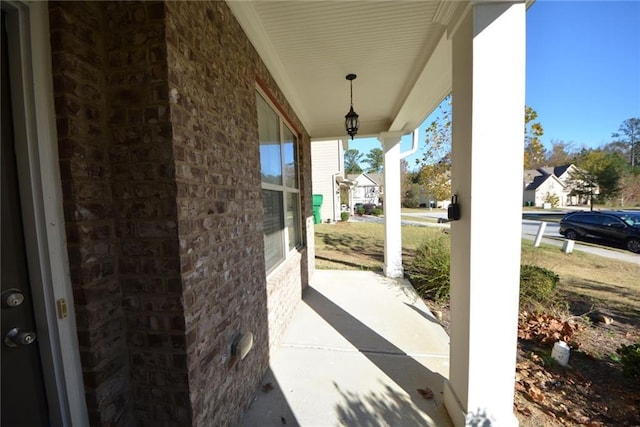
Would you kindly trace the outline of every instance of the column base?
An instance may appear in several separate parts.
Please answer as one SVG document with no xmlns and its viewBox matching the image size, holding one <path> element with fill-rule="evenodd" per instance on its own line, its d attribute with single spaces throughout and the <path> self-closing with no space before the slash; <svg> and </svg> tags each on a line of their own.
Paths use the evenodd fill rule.
<svg viewBox="0 0 640 427">
<path fill-rule="evenodd" d="M 393 267 L 387 266 L 385 265 L 383 269 L 384 275 L 389 278 L 400 278 L 404 277 L 404 271 L 402 267 Z"/>
<path fill-rule="evenodd" d="M 519 427 L 519 421 L 514 413 L 505 414 L 498 416 L 491 414 L 485 409 L 479 408 L 472 412 L 466 412 L 456 394 L 449 380 L 444 380 L 444 404 L 447 411 L 452 422 L 455 427 L 476 426 L 482 426 L 487 425 L 499 427 Z"/>
<path fill-rule="evenodd" d="M 465 426 L 466 422 L 466 413 L 460 402 L 457 397 L 449 381 L 445 379 L 444 382 L 444 404 L 447 411 L 455 427 Z"/>
</svg>

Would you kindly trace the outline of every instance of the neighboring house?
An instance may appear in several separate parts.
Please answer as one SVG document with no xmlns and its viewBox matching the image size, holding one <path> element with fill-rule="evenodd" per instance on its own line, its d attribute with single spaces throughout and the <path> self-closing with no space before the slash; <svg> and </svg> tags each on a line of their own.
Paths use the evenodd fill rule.
<svg viewBox="0 0 640 427">
<path fill-rule="evenodd" d="M 525 181 L 523 200 L 525 206 L 535 206 L 542 207 L 556 197 L 558 206 L 566 206 L 568 192 L 565 186 L 555 175 L 542 173 L 537 175 L 524 173 L 529 181 Z"/>
<path fill-rule="evenodd" d="M 558 206 L 567 206 L 583 204 L 584 200 L 579 199 L 576 195 L 571 194 L 571 174 L 577 170 L 574 164 L 554 167 L 544 167 L 524 171 L 524 181 L 523 204 L 526 205 L 542 207 L 553 197 L 557 197 L 558 202 Z"/>
<path fill-rule="evenodd" d="M 312 141 L 311 146 L 312 170 L 312 180 L 313 194 L 321 194 L 323 197 L 323 201 L 320 211 L 320 217 L 322 221 L 337 221 L 341 219 L 341 207 L 340 192 L 341 188 L 351 188 L 356 184 L 344 177 L 344 152 L 347 147 L 347 140 L 323 140 L 321 141 Z"/>
<path fill-rule="evenodd" d="M 552 172 L 565 186 L 568 192 L 566 204 L 568 206 L 584 205 L 589 203 L 588 197 L 583 194 L 576 194 L 573 187 L 576 182 L 576 178 L 579 177 L 579 170 L 575 165 L 572 164 L 568 165 L 552 168 L 541 168 L 548 172 Z M 599 188 L 597 185 L 593 190 L 593 194 L 599 194 Z"/>
<path fill-rule="evenodd" d="M 363 173 L 359 174 L 349 174 L 347 178 L 356 182 L 357 184 L 352 191 L 353 206 L 357 203 L 381 205 L 383 196 L 383 174 L 379 173 Z"/>
<path fill-rule="evenodd" d="M 426 208 L 432 208 L 447 209 L 451 203 L 451 199 L 441 200 L 435 200 L 435 197 L 429 194 L 424 193 L 424 191 L 421 187 L 419 190 L 419 207 Z"/>
</svg>

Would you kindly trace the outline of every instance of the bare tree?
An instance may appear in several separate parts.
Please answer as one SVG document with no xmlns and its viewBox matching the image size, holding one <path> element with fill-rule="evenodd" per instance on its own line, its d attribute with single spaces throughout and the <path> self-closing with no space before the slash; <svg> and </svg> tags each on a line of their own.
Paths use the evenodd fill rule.
<svg viewBox="0 0 640 427">
<path fill-rule="evenodd" d="M 638 147 L 640 143 L 640 118 L 631 118 L 624 121 L 620 126 L 618 132 L 612 134 L 612 138 L 616 138 L 614 142 L 622 143 L 628 146 L 630 166 L 634 169 L 637 165 Z"/>
<path fill-rule="evenodd" d="M 555 140 L 551 141 L 552 148 L 548 151 L 546 164 L 549 166 L 562 166 L 567 165 L 573 162 L 576 155 L 574 147 L 572 142 L 567 143 L 567 142 Z"/>
</svg>

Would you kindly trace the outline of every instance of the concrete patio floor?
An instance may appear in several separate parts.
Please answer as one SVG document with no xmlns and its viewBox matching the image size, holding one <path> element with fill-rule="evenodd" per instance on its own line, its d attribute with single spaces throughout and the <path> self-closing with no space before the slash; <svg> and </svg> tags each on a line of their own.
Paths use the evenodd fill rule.
<svg viewBox="0 0 640 427">
<path fill-rule="evenodd" d="M 449 337 L 407 281 L 402 279 L 390 279 L 374 272 L 317 270 L 311 285 L 305 292 L 279 348 L 274 352 L 270 367 L 252 404 L 241 423 L 245 426 L 409 426 L 451 426 L 450 421 L 443 404 L 443 381 L 449 374 Z M 430 389 L 433 393 L 433 399 L 425 399 L 417 389 Z"/>
</svg>

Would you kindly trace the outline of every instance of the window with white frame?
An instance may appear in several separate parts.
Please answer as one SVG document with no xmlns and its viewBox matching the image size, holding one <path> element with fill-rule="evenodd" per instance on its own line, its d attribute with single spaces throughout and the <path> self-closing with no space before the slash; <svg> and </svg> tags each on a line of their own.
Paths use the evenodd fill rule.
<svg viewBox="0 0 640 427">
<path fill-rule="evenodd" d="M 264 217 L 264 237 L 266 269 L 268 273 L 286 258 L 287 253 L 301 244 L 299 186 L 298 182 L 297 139 L 295 135 L 262 95 L 258 91 L 257 98 L 262 189 Z"/>
</svg>

